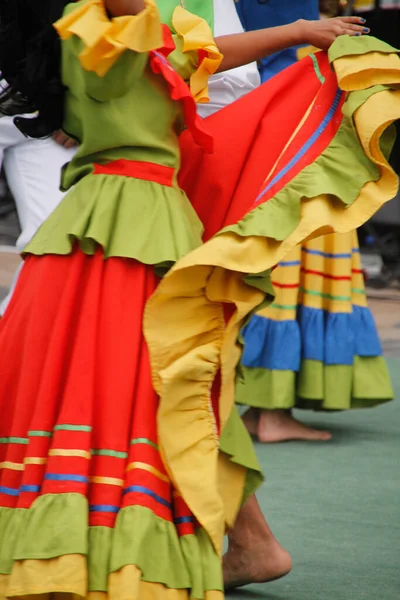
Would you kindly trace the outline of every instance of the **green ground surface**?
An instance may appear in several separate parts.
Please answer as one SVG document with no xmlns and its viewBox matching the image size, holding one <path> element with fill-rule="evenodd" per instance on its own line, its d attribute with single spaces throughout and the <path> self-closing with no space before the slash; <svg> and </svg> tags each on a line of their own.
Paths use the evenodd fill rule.
<svg viewBox="0 0 400 600">
<path fill-rule="evenodd" d="M 292 554 L 294 565 L 292 573 L 282 580 L 261 586 L 249 586 L 227 596 L 239 600 L 263 598 L 267 600 L 400 600 L 400 359 L 389 359 L 396 392 L 396 401 L 374 409 L 331 414 L 318 414 L 301 411 L 297 414 L 305 421 L 330 430 L 334 434 L 333 441 L 323 444 L 291 443 L 256 447 L 267 479 L 257 495 L 264 513 L 277 538 Z"/>
</svg>

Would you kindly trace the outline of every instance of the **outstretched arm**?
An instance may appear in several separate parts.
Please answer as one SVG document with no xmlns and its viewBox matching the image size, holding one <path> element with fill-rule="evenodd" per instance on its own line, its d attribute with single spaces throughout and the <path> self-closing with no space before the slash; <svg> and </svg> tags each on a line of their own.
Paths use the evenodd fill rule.
<svg viewBox="0 0 400 600">
<path fill-rule="evenodd" d="M 104 0 L 104 4 L 107 10 L 111 15 L 115 17 L 127 15 L 135 15 L 144 10 L 145 6 L 144 0 Z"/>
<path fill-rule="evenodd" d="M 304 44 L 314 46 L 326 51 L 339 35 L 361 35 L 365 33 L 369 33 L 369 29 L 364 26 L 365 20 L 359 17 L 339 17 L 331 19 L 316 21 L 299 20 L 288 25 L 238 34 L 218 37 L 215 41 L 224 58 L 218 71 L 224 71 L 259 60 L 269 55 L 287 48 Z"/>
</svg>

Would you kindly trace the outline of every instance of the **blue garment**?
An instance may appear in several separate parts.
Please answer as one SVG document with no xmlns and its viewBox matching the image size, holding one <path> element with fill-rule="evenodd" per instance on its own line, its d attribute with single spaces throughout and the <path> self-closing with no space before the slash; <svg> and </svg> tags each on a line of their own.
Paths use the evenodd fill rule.
<svg viewBox="0 0 400 600">
<path fill-rule="evenodd" d="M 239 0 L 236 4 L 239 16 L 246 31 L 254 30 L 279 26 L 288 24 L 300 19 L 315 20 L 319 20 L 319 5 L 318 0 Z M 296 62 L 297 58 L 297 48 L 290 48 L 277 53 L 261 60 L 259 66 L 262 83 L 266 81 L 284 69 Z"/>
</svg>

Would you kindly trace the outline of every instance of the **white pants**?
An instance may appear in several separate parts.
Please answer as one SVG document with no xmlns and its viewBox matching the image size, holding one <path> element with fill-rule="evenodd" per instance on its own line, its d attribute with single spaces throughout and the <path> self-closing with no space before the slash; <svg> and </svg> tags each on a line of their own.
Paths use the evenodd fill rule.
<svg viewBox="0 0 400 600">
<path fill-rule="evenodd" d="M 66 149 L 50 139 L 42 140 L 35 140 L 25 137 L 15 126 L 11 117 L 1 117 L 0 122 L 0 166 L 3 165 L 11 192 L 15 201 L 21 229 L 21 234 L 17 241 L 17 247 L 20 252 L 32 238 L 43 223 L 59 203 L 64 195 L 60 190 L 60 174 L 62 166 L 71 160 L 76 149 Z M 0 315 L 3 315 L 16 284 L 17 272 L 8 295 L 0 305 Z"/>
</svg>

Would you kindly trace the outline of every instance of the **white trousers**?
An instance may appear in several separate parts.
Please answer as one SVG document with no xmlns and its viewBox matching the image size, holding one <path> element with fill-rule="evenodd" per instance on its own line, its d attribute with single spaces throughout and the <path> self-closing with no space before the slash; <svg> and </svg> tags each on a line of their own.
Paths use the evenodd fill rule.
<svg viewBox="0 0 400 600">
<path fill-rule="evenodd" d="M 0 117 L 0 166 L 3 165 L 11 192 L 15 200 L 18 215 L 21 229 L 21 234 L 17 241 L 17 248 L 20 252 L 32 238 L 43 223 L 59 203 L 64 195 L 60 190 L 60 174 L 62 166 L 71 160 L 76 149 L 66 149 L 50 139 L 42 140 L 35 140 L 27 138 L 16 128 L 11 117 Z M 8 295 L 0 305 L 0 315 L 4 314 L 17 280 L 17 272 Z"/>
</svg>

